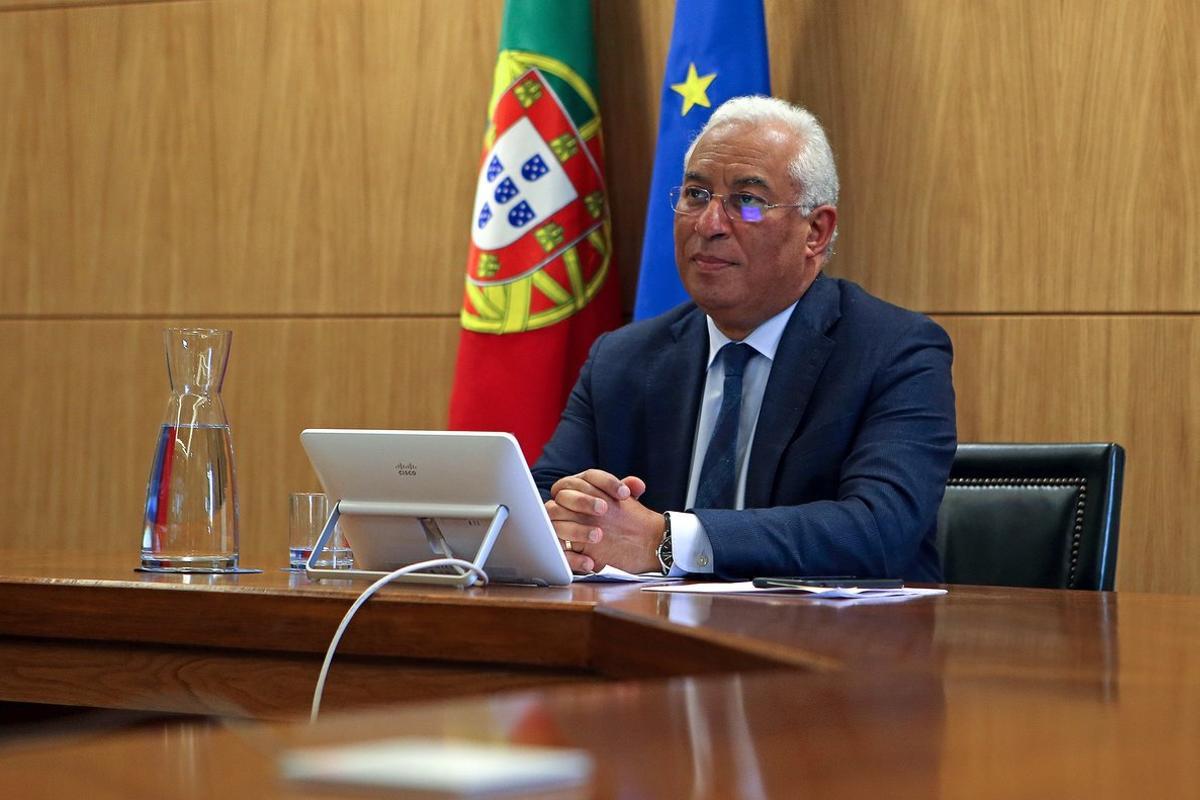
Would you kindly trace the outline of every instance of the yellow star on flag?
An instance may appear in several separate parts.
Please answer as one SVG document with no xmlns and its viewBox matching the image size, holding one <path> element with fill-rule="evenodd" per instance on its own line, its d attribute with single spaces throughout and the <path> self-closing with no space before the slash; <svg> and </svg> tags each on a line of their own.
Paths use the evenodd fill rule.
<svg viewBox="0 0 1200 800">
<path fill-rule="evenodd" d="M 683 103 L 681 116 L 685 116 L 696 104 L 708 108 L 712 107 L 706 93 L 709 86 L 717 76 L 716 72 L 702 76 L 698 75 L 694 62 L 690 63 L 687 76 L 684 82 L 670 85 L 672 89 L 683 97 Z"/>
</svg>

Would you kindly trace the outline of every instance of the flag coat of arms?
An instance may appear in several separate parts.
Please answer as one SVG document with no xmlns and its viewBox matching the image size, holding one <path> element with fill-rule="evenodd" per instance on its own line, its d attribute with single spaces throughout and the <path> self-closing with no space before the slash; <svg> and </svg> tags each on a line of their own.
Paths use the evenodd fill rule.
<svg viewBox="0 0 1200 800">
<path fill-rule="evenodd" d="M 692 141 L 717 107 L 727 100 L 741 95 L 770 94 L 768 50 L 762 0 L 677 0 L 672 36 L 662 88 L 658 136 L 648 204 L 634 315 L 639 320 L 657 315 L 688 299 L 677 273 L 673 240 L 674 215 L 669 205 L 668 191 L 681 183 L 684 156 Z"/>
<path fill-rule="evenodd" d="M 592 340 L 621 321 L 612 259 L 611 226 L 605 192 L 600 113 L 595 91 L 596 75 L 590 0 L 507 0 L 472 213 L 459 346 L 449 420 L 451 429 L 510 431 L 515 434 L 531 464 L 552 432 Z"/>
</svg>

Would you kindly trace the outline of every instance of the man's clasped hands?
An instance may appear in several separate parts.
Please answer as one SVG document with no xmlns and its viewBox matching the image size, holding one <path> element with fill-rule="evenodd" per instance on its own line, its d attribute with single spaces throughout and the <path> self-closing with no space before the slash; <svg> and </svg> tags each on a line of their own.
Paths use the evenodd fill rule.
<svg viewBox="0 0 1200 800">
<path fill-rule="evenodd" d="M 620 478 L 603 470 L 593 468 L 558 480 L 551 487 L 551 499 L 544 504 L 573 572 L 585 573 L 598 571 L 608 564 L 632 573 L 660 571 L 657 549 L 663 535 L 665 523 L 663 515 L 646 507 L 639 500 L 646 490 L 646 483 L 636 475 Z"/>
</svg>

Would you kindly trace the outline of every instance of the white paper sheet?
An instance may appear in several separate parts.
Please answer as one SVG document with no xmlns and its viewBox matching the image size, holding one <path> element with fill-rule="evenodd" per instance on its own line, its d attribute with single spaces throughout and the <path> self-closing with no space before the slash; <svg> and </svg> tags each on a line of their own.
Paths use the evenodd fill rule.
<svg viewBox="0 0 1200 800">
<path fill-rule="evenodd" d="M 653 591 L 704 594 L 728 594 L 797 595 L 826 599 L 896 598 L 935 596 L 946 594 L 947 589 L 921 588 L 908 587 L 891 589 L 840 587 L 806 587 L 802 586 L 788 587 L 756 588 L 751 581 L 726 583 L 686 583 L 658 586 L 644 586 L 642 590 Z"/>
<path fill-rule="evenodd" d="M 671 578 L 664 576 L 660 573 L 649 573 L 633 574 L 606 564 L 600 571 L 584 575 L 573 575 L 573 582 L 629 582 L 652 583 L 680 582 L 682 578 Z"/>
<path fill-rule="evenodd" d="M 325 786 L 362 789 L 370 787 L 401 791 L 406 798 L 414 791 L 421 797 L 472 798 L 497 796 L 513 797 L 554 790 L 582 789 L 589 782 L 593 769 L 591 757 L 582 750 L 534 747 L 510 744 L 436 739 L 392 739 L 379 741 L 288 750 L 282 756 L 280 766 L 283 776 L 291 781 Z M 582 797 L 586 794 L 581 791 L 567 795 Z"/>
</svg>

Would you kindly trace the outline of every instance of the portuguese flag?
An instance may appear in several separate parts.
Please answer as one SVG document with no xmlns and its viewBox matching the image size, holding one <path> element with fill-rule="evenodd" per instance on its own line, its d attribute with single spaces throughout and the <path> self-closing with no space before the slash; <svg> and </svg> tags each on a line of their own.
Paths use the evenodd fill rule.
<svg viewBox="0 0 1200 800">
<path fill-rule="evenodd" d="M 611 223 L 605 190 L 603 154 L 590 0 L 507 0 L 470 225 L 470 241 L 461 321 L 462 327 L 449 419 L 450 429 L 508 431 L 515 434 L 529 463 L 535 461 L 555 427 L 594 337 L 620 323 L 620 309 L 612 251 Z"/>
</svg>

